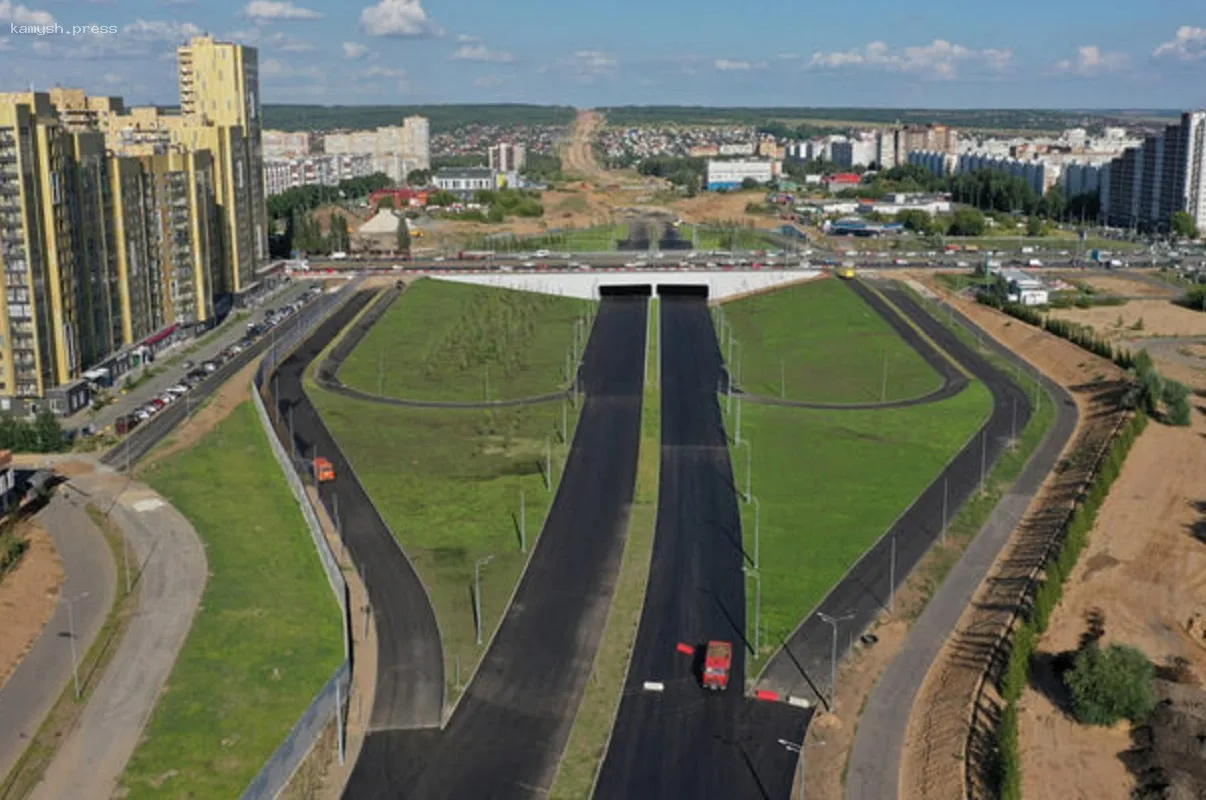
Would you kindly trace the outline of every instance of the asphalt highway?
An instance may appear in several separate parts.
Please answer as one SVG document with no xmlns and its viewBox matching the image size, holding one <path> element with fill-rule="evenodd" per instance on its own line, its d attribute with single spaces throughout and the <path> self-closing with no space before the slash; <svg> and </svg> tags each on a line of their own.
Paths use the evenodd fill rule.
<svg viewBox="0 0 1206 800">
<path fill-rule="evenodd" d="M 1022 431 L 1031 413 L 1031 398 L 980 355 L 926 313 L 904 292 L 884 284 L 877 287 L 904 315 L 914 322 L 936 345 L 952 356 L 990 389 L 995 405 L 988 421 L 883 536 L 858 560 L 809 617 L 803 621 L 760 676 L 759 687 L 824 702 L 829 696 L 833 630 L 818 614 L 852 618 L 840 623 L 837 639 L 839 660 L 845 656 L 851 644 L 889 603 L 891 581 L 898 587 L 942 533 L 944 494 L 950 517 L 979 489 L 982 471 L 989 470 L 1006 447 L 1014 431 Z M 850 282 L 850 286 L 880 312 L 895 317 L 862 282 Z M 919 353 L 930 349 L 914 328 L 896 328 Z M 896 550 L 895 573 L 892 569 L 892 549 Z"/>
<path fill-rule="evenodd" d="M 704 297 L 663 295 L 661 316 L 662 368 L 662 442 L 658 516 L 650 577 L 638 635 L 613 734 L 595 792 L 596 798 L 632 800 L 663 798 L 787 798 L 798 759 L 778 741 L 800 743 L 810 712 L 784 704 L 758 701 L 745 697 L 745 598 L 743 565 L 750 563 L 742 548 L 741 529 L 724 429 L 715 393 L 721 370 L 721 357 Z M 729 689 L 713 694 L 700 686 L 691 657 L 675 650 L 679 642 L 695 647 L 714 639 L 732 641 L 734 654 Z M 643 692 L 645 681 L 664 682 L 664 692 Z"/>
<path fill-rule="evenodd" d="M 646 297 L 604 297 L 587 346 L 582 371 L 586 398 L 561 484 L 526 572 L 485 657 L 444 730 L 376 732 L 367 739 L 343 796 L 351 800 L 386 798 L 545 798 L 582 698 L 604 626 L 622 556 L 635 484 L 643 383 L 647 301 Z"/>
<path fill-rule="evenodd" d="M 370 724 L 370 742 L 384 731 L 441 726 L 443 713 L 444 687 L 442 648 L 434 610 L 415 570 L 379 514 L 332 436 L 304 392 L 302 379 L 306 367 L 375 295 L 373 290 L 361 290 L 325 321 L 294 353 L 277 367 L 275 384 L 280 395 L 274 399 L 283 420 L 292 420 L 293 440 L 299 458 L 311 460 L 317 453 L 331 460 L 337 479 L 321 485 L 320 495 L 329 512 L 337 505 L 344 541 L 366 582 L 378 638 L 378 674 Z"/>
</svg>

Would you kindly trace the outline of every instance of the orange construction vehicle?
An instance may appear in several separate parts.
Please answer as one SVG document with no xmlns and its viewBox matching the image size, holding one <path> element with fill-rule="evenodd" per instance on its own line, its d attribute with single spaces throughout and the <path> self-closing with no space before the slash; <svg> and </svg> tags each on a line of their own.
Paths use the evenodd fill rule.
<svg viewBox="0 0 1206 800">
<path fill-rule="evenodd" d="M 720 641 L 710 641 L 707 646 L 702 673 L 702 683 L 705 688 L 715 691 L 723 690 L 727 688 L 732 659 L 732 643 Z"/>
<path fill-rule="evenodd" d="M 323 457 L 316 457 L 313 462 L 313 466 L 315 478 L 318 483 L 323 483 L 335 480 L 335 471 L 331 462 L 327 459 Z"/>
</svg>

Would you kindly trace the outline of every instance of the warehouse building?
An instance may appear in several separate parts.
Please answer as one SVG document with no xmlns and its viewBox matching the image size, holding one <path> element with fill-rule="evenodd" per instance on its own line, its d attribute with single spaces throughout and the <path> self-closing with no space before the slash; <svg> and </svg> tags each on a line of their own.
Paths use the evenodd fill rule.
<svg viewBox="0 0 1206 800">
<path fill-rule="evenodd" d="M 745 180 L 751 179 L 760 184 L 772 183 L 778 175 L 778 163 L 771 161 L 747 160 L 709 160 L 707 166 L 707 189 L 711 191 L 739 189 Z"/>
</svg>

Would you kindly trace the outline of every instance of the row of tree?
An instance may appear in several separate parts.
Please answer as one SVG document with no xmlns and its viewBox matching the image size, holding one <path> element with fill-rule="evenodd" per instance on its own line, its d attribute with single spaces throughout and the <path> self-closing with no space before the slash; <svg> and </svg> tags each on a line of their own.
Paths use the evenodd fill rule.
<svg viewBox="0 0 1206 800">
<path fill-rule="evenodd" d="M 309 185 L 291 188 L 280 194 L 268 197 L 266 203 L 269 216 L 274 219 L 288 219 L 298 212 L 309 211 L 324 205 L 361 199 L 378 190 L 389 187 L 392 183 L 389 177 L 383 173 L 375 173 L 371 175 L 344 180 L 335 186 Z"/>
<path fill-rule="evenodd" d="M 20 452 L 47 453 L 61 452 L 67 449 L 68 443 L 57 417 L 50 410 L 42 410 L 31 420 L 22 419 L 8 414 L 0 415 L 0 448 Z"/>
</svg>

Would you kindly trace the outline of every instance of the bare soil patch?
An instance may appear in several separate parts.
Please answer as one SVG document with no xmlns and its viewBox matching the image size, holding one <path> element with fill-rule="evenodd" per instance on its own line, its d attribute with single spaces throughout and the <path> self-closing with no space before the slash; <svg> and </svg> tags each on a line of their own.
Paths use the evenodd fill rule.
<svg viewBox="0 0 1206 800">
<path fill-rule="evenodd" d="M 1092 327 L 1099 335 L 1112 339 L 1158 337 L 1184 337 L 1206 335 L 1206 314 L 1179 306 L 1170 301 L 1153 300 L 1133 300 L 1121 306 L 1104 306 L 1087 309 L 1056 309 L 1051 312 L 1052 317 Z"/>
<path fill-rule="evenodd" d="M 1138 647 L 1158 665 L 1180 664 L 1194 683 L 1206 680 L 1206 642 L 1199 624 L 1206 611 L 1206 449 L 1202 445 L 1206 422 L 1200 412 L 1189 429 L 1151 424 L 1136 443 L 1100 513 L 1084 555 L 1065 586 L 1064 596 L 1039 647 L 1039 660 L 1076 649 L 1092 618 L 1101 627 L 1103 643 L 1120 642 Z M 1078 724 L 1058 706 L 1059 694 L 1030 687 L 1019 704 L 1019 729 L 1026 798 L 1119 797 L 1127 795 L 1135 781 L 1119 755 L 1130 747 L 1130 726 L 1124 723 L 1109 729 Z"/>
<path fill-rule="evenodd" d="M 1064 273 L 1059 276 L 1087 284 L 1100 293 L 1121 296 L 1162 298 L 1169 299 L 1174 298 L 1177 294 L 1176 290 L 1171 287 L 1162 287 L 1146 282 L 1122 276 L 1104 276 L 1094 275 L 1086 277 L 1072 273 Z"/>
<path fill-rule="evenodd" d="M 10 677 L 53 615 L 64 573 L 61 561 L 49 533 L 31 519 L 18 524 L 15 534 L 28 540 L 28 548 L 14 568 L 0 580 L 0 619 L 4 622 L 0 628 L 0 687 Z"/>
<path fill-rule="evenodd" d="M 1061 528 L 1071 503 L 1087 475 L 1095 457 L 1119 420 L 1112 398 L 1122 373 L 1112 364 L 1062 340 L 977 303 L 955 297 L 954 304 L 985 331 L 1069 390 L 1081 412 L 1079 427 L 1065 450 L 1063 469 L 1050 474 L 1008 544 L 963 615 L 954 634 L 928 672 L 911 714 L 901 772 L 901 795 L 910 798 L 963 798 L 970 769 L 974 797 L 985 791 L 985 759 L 991 728 L 984 724 L 995 711 L 997 701 L 990 687 L 981 696 L 980 685 L 992 661 L 996 642 L 1012 620 L 1027 578 L 1041 561 L 1047 544 Z M 930 289 L 952 298 L 927 279 Z"/>
</svg>

